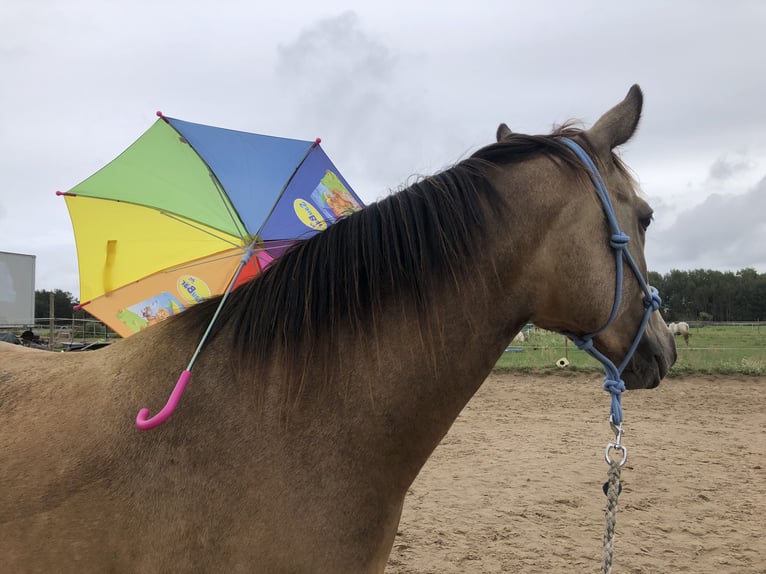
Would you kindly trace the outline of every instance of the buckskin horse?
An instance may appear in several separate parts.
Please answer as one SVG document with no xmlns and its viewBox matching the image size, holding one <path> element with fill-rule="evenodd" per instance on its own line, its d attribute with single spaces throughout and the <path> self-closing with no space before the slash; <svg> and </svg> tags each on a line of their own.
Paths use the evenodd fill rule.
<svg viewBox="0 0 766 574">
<path fill-rule="evenodd" d="M 194 377 L 172 418 L 152 430 L 136 429 L 135 412 L 147 404 L 155 412 L 165 401 L 169 385 L 195 348 L 219 301 L 211 300 L 100 351 L 88 353 L 49 353 L 0 344 L 0 559 L 6 572 L 267 572 L 380 573 L 386 566 L 408 487 L 517 332 L 528 322 L 580 338 L 615 363 L 624 360 L 623 382 L 628 389 L 657 387 L 675 359 L 675 343 L 660 315 L 647 307 L 644 238 L 652 213 L 614 149 L 634 135 L 644 98 L 636 86 L 587 131 L 568 123 L 545 136 L 516 135 L 503 123 L 494 142 L 452 167 L 374 203 L 291 250 L 265 272 L 229 295 L 194 369 Z M 597 165 L 635 264 L 619 281 L 608 214 L 594 191 L 592 171 L 573 150 L 572 141 Z"/>
</svg>

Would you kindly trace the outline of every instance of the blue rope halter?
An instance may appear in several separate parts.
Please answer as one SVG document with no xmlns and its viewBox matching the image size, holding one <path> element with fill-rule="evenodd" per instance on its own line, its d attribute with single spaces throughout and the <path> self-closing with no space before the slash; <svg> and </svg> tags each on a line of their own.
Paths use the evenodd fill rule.
<svg viewBox="0 0 766 574">
<path fill-rule="evenodd" d="M 645 331 L 652 313 L 660 308 L 661 300 L 657 290 L 647 284 L 628 248 L 630 237 L 620 230 L 609 194 L 597 168 L 587 153 L 573 140 L 560 137 L 560 141 L 572 150 L 587 168 L 591 179 L 601 200 L 611 232 L 610 245 L 615 252 L 616 277 L 615 299 L 609 319 L 602 327 L 592 333 L 580 336 L 567 332 L 562 333 L 571 339 L 576 346 L 598 360 L 604 367 L 606 374 L 604 382 L 604 389 L 611 394 L 610 419 L 613 425 L 619 426 L 622 422 L 621 393 L 626 389 L 621 375 L 634 353 Z M 594 346 L 593 339 L 610 326 L 617 316 L 621 303 L 623 280 L 623 260 L 627 261 L 644 293 L 644 301 L 645 313 L 633 341 L 622 362 L 617 366 Z"/>
</svg>

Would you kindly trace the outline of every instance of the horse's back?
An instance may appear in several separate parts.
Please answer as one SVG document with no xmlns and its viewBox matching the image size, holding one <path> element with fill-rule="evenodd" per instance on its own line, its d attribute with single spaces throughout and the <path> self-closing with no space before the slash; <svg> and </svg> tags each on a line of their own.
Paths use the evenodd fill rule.
<svg viewBox="0 0 766 574">
<path fill-rule="evenodd" d="M 303 446 L 262 422 L 259 434 L 226 435 L 255 417 L 249 405 L 232 399 L 232 385 L 215 385 L 199 371 L 181 403 L 183 408 L 168 424 L 148 432 L 137 431 L 133 422 L 138 407 L 146 405 L 156 409 L 172 382 L 173 360 L 149 360 L 148 345 L 143 338 L 124 340 L 106 349 L 85 353 L 53 353 L 6 346 L 0 350 L 0 448 L 0 554 L 8 571 L 31 572 L 68 571 L 183 572 L 250 571 L 244 565 L 271 564 L 274 571 L 382 571 L 393 539 L 381 541 L 367 531 L 368 521 L 361 532 L 350 528 L 347 518 L 353 507 L 344 504 L 350 497 L 302 466 L 321 467 L 330 475 L 345 476 L 343 469 L 329 469 L 333 452 L 313 454 L 314 439 Z M 383 519 L 392 522 L 387 530 L 394 533 L 402 502 L 397 501 Z M 314 542 L 322 528 L 329 529 L 323 536 L 335 553 Z M 348 545 L 349 533 L 361 539 L 356 545 Z M 331 495 L 317 487 L 318 483 L 330 489 Z M 284 452 L 300 452 L 300 456 L 284 456 Z M 313 511 L 319 524 L 307 519 Z M 295 419 L 289 429 L 297 431 Z"/>
<path fill-rule="evenodd" d="M 118 478 L 119 441 L 116 426 L 104 423 L 112 416 L 115 390 L 110 377 L 118 353 L 102 350 L 84 353 L 59 353 L 0 344 L 0 451 L 4 457 L 0 469 L 0 554 L 7 571 L 22 572 L 109 570 L 115 562 L 104 554 L 104 548 L 115 549 L 113 541 L 130 522 L 128 498 L 116 505 L 111 487 Z M 110 514 L 113 520 L 105 523 L 104 516 Z M 131 426 L 128 419 L 123 427 Z"/>
<path fill-rule="evenodd" d="M 92 378 L 100 369 L 98 358 L 89 353 L 58 353 L 15 345 L 0 343 L 0 404 L 6 408 L 0 408 L 0 417 L 11 416 L 23 416 L 27 413 L 41 415 L 38 410 L 43 402 L 48 403 L 64 397 L 57 396 L 67 394 L 75 387 L 83 387 L 76 389 L 80 402 L 88 388 L 92 388 Z M 9 394 L 14 393 L 16 398 L 11 405 L 3 402 L 10 400 Z"/>
<path fill-rule="evenodd" d="M 32 511 L 36 500 L 41 501 L 46 494 L 49 485 L 78 465 L 89 454 L 96 454 L 93 449 L 94 442 L 105 440 L 107 433 L 98 433 L 92 424 L 104 402 L 103 394 L 94 382 L 101 372 L 99 361 L 81 354 L 57 353 L 0 344 L 0 450 L 3 454 L 3 463 L 0 467 L 0 514 L 0 520 L 22 508 Z"/>
<path fill-rule="evenodd" d="M 4 368 L 13 363 L 16 357 L 20 357 L 27 356 L 31 353 L 38 354 L 41 350 L 14 344 L 8 343 L 4 341 L 0 341 L 0 368 Z"/>
</svg>

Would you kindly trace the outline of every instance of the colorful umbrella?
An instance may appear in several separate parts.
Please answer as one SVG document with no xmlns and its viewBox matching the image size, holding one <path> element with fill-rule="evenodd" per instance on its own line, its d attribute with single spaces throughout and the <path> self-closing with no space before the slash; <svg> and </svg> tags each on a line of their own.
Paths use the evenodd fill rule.
<svg viewBox="0 0 766 574">
<path fill-rule="evenodd" d="M 315 142 L 259 135 L 197 124 L 166 117 L 158 112 L 159 120 L 116 159 L 64 195 L 73 225 L 79 265 L 81 307 L 125 337 L 214 295 L 225 293 L 261 271 L 295 242 L 316 234 L 340 218 L 360 209 L 363 204 L 320 147 L 318 138 Z"/>
</svg>

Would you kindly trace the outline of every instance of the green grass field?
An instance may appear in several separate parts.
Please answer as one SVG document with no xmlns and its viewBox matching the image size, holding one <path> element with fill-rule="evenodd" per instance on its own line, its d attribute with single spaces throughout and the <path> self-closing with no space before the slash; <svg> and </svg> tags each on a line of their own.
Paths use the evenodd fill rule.
<svg viewBox="0 0 766 574">
<path fill-rule="evenodd" d="M 714 326 L 692 327 L 688 347 L 681 336 L 676 338 L 678 359 L 668 376 L 689 374 L 766 375 L 766 324 L 758 326 Z M 524 372 L 600 371 L 602 368 L 599 363 L 577 348 L 563 336 L 545 331 L 533 331 L 528 341 L 512 343 L 508 346 L 516 351 L 503 353 L 494 370 Z M 555 366 L 559 358 L 567 358 L 569 366 L 562 368 Z"/>
</svg>

